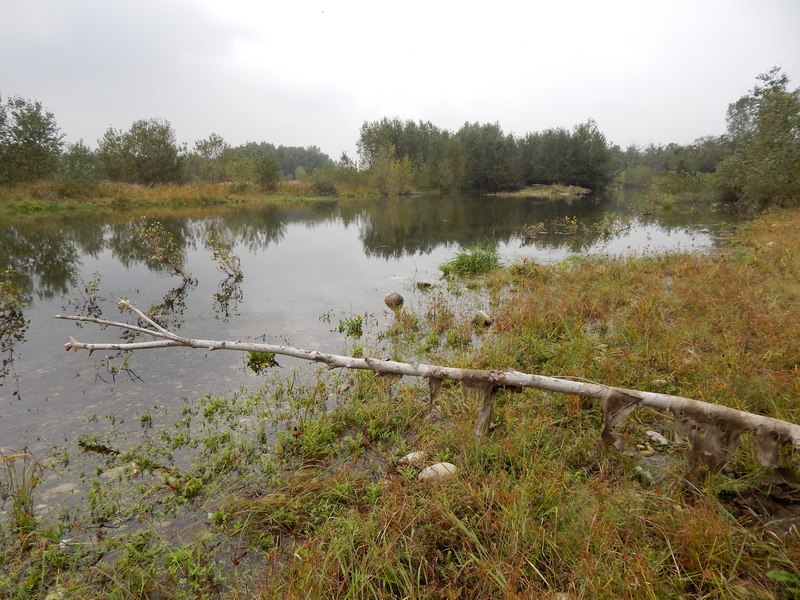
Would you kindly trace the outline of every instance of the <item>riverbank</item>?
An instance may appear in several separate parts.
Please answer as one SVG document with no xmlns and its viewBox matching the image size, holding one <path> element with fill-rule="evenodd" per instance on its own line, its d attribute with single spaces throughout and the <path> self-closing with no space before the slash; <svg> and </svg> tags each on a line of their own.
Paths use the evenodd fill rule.
<svg viewBox="0 0 800 600">
<path fill-rule="evenodd" d="M 256 203 L 270 203 L 277 204 L 314 201 L 331 201 L 344 198 L 371 198 L 379 195 L 360 188 L 342 188 L 337 195 L 319 195 L 312 185 L 295 182 L 281 182 L 275 191 L 263 192 L 255 184 L 213 183 L 144 186 L 133 184 L 105 182 L 83 187 L 71 187 L 49 181 L 12 187 L 0 187 L 0 212 L 18 213 L 112 210 L 154 207 L 182 207 L 220 205 L 238 205 Z"/>
<path fill-rule="evenodd" d="M 572 199 L 581 197 L 591 193 L 590 189 L 578 186 L 554 184 L 550 185 L 536 184 L 516 191 L 496 192 L 488 195 L 500 198 L 521 198 L 552 199 L 557 198 Z"/>
<path fill-rule="evenodd" d="M 687 478 L 685 449 L 676 443 L 659 446 L 645 435 L 652 429 L 671 438 L 672 422 L 663 414 L 641 409 L 628 420 L 629 455 L 599 448 L 602 413 L 598 405 L 537 391 L 500 394 L 489 438 L 476 442 L 473 432 L 478 401 L 459 386 L 445 384 L 429 410 L 426 385 L 380 381 L 368 374 L 322 374 L 304 386 L 279 369 L 260 392 L 206 398 L 195 406 L 186 405 L 177 424 L 147 412 L 137 417 L 150 441 L 132 448 L 124 447 L 100 423 L 81 446 L 98 456 L 96 472 L 87 472 L 71 494 L 86 494 L 83 508 L 38 517 L 35 478 L 69 469 L 70 457 L 56 451 L 42 472 L 31 457 L 5 455 L 16 476 L 5 509 L 12 520 L 0 530 L 0 596 L 76 597 L 172 597 L 209 595 L 279 597 L 614 597 L 781 597 L 800 584 L 797 500 L 787 472 L 769 473 L 757 465 L 750 440 L 742 444 L 722 473 Z M 714 256 L 675 255 L 629 260 L 575 259 L 549 267 L 525 261 L 472 279 L 451 279 L 433 286 L 415 312 L 402 311 L 387 330 L 345 340 L 354 351 L 461 367 L 490 368 L 584 378 L 625 387 L 684 395 L 800 423 L 800 287 L 800 211 L 780 211 L 739 228 L 729 245 Z M 479 288 L 495 323 L 489 330 L 477 329 L 468 313 L 456 309 L 465 288 Z M 456 475 L 437 481 L 419 481 L 419 470 L 436 462 L 453 463 Z M 783 467 L 797 471 L 797 457 L 787 453 Z M 401 459 L 411 451 L 425 453 L 419 462 Z M 103 333 L 84 329 L 81 335 L 91 340 Z M 12 502 L 30 496 L 30 505 Z"/>
</svg>

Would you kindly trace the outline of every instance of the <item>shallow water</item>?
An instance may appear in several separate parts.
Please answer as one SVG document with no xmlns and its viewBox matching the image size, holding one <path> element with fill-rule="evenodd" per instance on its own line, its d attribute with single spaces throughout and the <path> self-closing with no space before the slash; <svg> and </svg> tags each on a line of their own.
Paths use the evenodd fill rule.
<svg viewBox="0 0 800 600">
<path fill-rule="evenodd" d="M 101 427 L 104 419 L 116 426 L 138 427 L 138 414 L 180 405 L 181 400 L 258 384 L 256 376 L 244 370 L 242 354 L 169 349 L 137 353 L 133 364 L 140 381 L 119 373 L 114 380 L 98 362 L 102 357 L 63 352 L 63 344 L 71 335 L 82 341 L 116 341 L 116 332 L 53 319 L 54 314 L 73 310 L 68 303 L 77 293 L 71 281 L 87 281 L 99 272 L 101 295 L 107 298 L 130 297 L 143 309 L 162 299 L 181 282 L 148 259 L 149 250 L 133 234 L 130 221 L 148 216 L 162 222 L 181 246 L 187 270 L 197 279 L 197 286 L 187 291 L 183 310 L 177 315 L 187 336 L 210 339 L 264 339 L 311 349 L 344 352 L 343 335 L 331 331 L 341 316 L 367 312 L 376 316 L 379 325 L 389 319 L 382 299 L 389 291 L 399 290 L 412 305 L 419 301 L 414 283 L 439 281 L 439 265 L 450 259 L 459 248 L 486 241 L 495 242 L 504 261 L 527 257 L 542 262 L 560 261 L 574 254 L 642 255 L 675 251 L 706 251 L 713 247 L 723 218 L 706 206 L 687 211 L 631 212 L 632 198 L 607 196 L 568 201 L 466 197 L 390 199 L 366 202 L 347 200 L 306 204 L 298 207 L 254 206 L 195 209 L 146 209 L 109 214 L 53 214 L 5 219 L 0 228 L 0 267 L 12 266 L 25 277 L 30 300 L 25 310 L 30 323 L 26 341 L 15 350 L 17 380 L 7 378 L 0 391 L 0 448 L 28 448 L 39 454 Z M 225 276 L 217 269 L 204 242 L 208 226 L 232 240 L 244 274 L 240 303 L 228 305 L 229 319 L 213 297 Z M 523 227 L 542 223 L 544 230 L 530 245 L 523 245 Z M 285 370 L 302 365 L 289 359 L 279 359 Z M 119 314 L 110 303 L 104 313 L 111 319 Z"/>
</svg>

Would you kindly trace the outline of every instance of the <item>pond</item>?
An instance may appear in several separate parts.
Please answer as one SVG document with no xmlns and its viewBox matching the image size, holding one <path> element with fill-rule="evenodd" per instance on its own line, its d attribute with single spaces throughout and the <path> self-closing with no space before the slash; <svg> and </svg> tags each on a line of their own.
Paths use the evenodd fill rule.
<svg viewBox="0 0 800 600">
<path fill-rule="evenodd" d="M 207 339 L 259 339 L 340 353 L 345 350 L 343 335 L 332 331 L 341 316 L 369 313 L 381 324 L 389 320 L 382 298 L 390 291 L 399 290 L 412 306 L 420 300 L 416 282 L 436 283 L 441 275 L 438 267 L 463 247 L 482 242 L 495 243 L 505 263 L 525 256 L 541 262 L 561 261 L 573 254 L 639 255 L 675 251 L 705 251 L 714 246 L 723 218 L 708 205 L 680 211 L 658 209 L 631 212 L 637 198 L 610 195 L 571 200 L 544 200 L 477 197 L 418 197 L 366 201 L 344 200 L 288 206 L 211 206 L 203 208 L 152 208 L 97 214 L 52 214 L 6 218 L 0 228 L 0 268 L 11 266 L 24 276 L 29 301 L 24 311 L 30 322 L 26 341 L 15 350 L 16 379 L 8 377 L 0 389 L 0 446 L 7 448 L 29 447 L 34 454 L 44 454 L 97 427 L 98 420 L 107 419 L 116 426 L 138 426 L 138 415 L 179 405 L 182 400 L 259 384 L 256 376 L 245 369 L 242 354 L 167 349 L 138 353 L 134 358 L 135 380 L 120 372 L 113 377 L 97 354 L 65 353 L 62 345 L 71 335 L 82 341 L 115 341 L 118 333 L 54 319 L 54 314 L 71 311 L 82 284 L 98 273 L 101 295 L 106 298 L 129 297 L 145 309 L 167 297 L 184 334 Z M 177 290 L 180 281 L 150 259 L 151 248 L 135 235 L 130 223 L 138 219 L 159 220 L 177 242 L 196 284 Z M 225 277 L 215 266 L 205 240 L 210 227 L 232 242 L 232 251 L 240 258 L 244 279 L 238 293 L 227 305 L 216 296 Z M 279 358 L 284 370 L 301 367 L 300 362 Z M 539 233 L 525 244 L 524 227 L 531 226 Z M 109 318 L 119 315 L 111 303 L 104 311 Z"/>
</svg>

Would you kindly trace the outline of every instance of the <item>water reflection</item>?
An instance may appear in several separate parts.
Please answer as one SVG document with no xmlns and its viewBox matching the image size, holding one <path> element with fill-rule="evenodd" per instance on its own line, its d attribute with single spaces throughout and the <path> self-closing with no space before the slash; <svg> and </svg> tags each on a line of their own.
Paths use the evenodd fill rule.
<svg viewBox="0 0 800 600">
<path fill-rule="evenodd" d="M 573 201 L 463 197 L 414 198 L 310 203 L 291 207 L 267 206 L 248 206 L 204 214 L 195 210 L 189 215 L 161 210 L 157 218 L 174 239 L 184 255 L 204 246 L 205 231 L 210 227 L 250 253 L 262 252 L 283 240 L 290 225 L 300 222 L 310 230 L 334 224 L 345 229 L 356 228 L 366 256 L 391 260 L 407 255 L 430 254 L 436 247 L 456 245 L 465 246 L 486 241 L 504 244 L 522 243 L 524 226 L 555 223 L 566 218 L 575 220 L 576 228 L 570 235 L 545 231 L 534 240 L 539 251 L 555 250 L 560 255 L 566 252 L 581 253 L 603 241 L 609 233 L 596 225 L 610 214 L 620 224 L 636 227 L 656 225 L 665 230 L 693 225 L 697 228 L 720 219 L 708 206 L 697 207 L 690 212 L 671 210 L 636 211 L 636 221 L 632 220 L 631 199 L 606 194 Z M 131 224 L 134 217 L 79 214 L 10 218 L 0 230 L 0 269 L 11 267 L 23 276 L 26 292 L 42 299 L 65 294 L 86 257 L 96 257 L 106 249 L 125 270 L 142 263 L 151 271 L 162 271 L 163 265 L 153 259 L 147 241 L 134 234 Z"/>
<path fill-rule="evenodd" d="M 439 265 L 451 258 L 456 248 L 486 241 L 496 242 L 504 259 L 525 255 L 541 261 L 559 260 L 575 252 L 641 253 L 649 249 L 674 249 L 677 244 L 707 249 L 713 242 L 711 235 L 698 233 L 721 219 L 706 206 L 689 211 L 633 210 L 634 199 L 600 195 L 571 202 L 469 197 L 410 198 L 307 203 L 295 206 L 256 206 L 134 210 L 107 214 L 61 214 L 7 218 L 0 227 L 0 270 L 13 266 L 21 276 L 28 303 L 24 311 L 31 323 L 16 364 L 23 402 L 0 388 L 0 437 L 10 446 L 57 444 L 85 427 L 86 414 L 126 413 L 133 424 L 137 414 L 207 392 L 222 393 L 253 382 L 238 354 L 167 350 L 135 354 L 136 373 L 145 380 L 97 382 L 94 364 L 84 355 L 64 354 L 62 344 L 70 335 L 87 340 L 107 340 L 111 333 L 90 327 L 76 333 L 74 324 L 52 319 L 67 303 L 73 280 L 90 282 L 98 271 L 101 295 L 111 298 L 130 296 L 142 308 L 154 307 L 171 327 L 182 321 L 185 333 L 208 339 L 265 339 L 315 349 L 343 352 L 341 337 L 318 319 L 323 313 L 383 315 L 383 295 L 399 289 L 413 306 L 416 292 L 411 279 L 436 281 Z M 185 277 L 165 271 L 148 243 L 135 234 L 131 224 L 157 221 L 176 243 Z M 212 261 L 215 246 L 208 241 L 211 230 L 240 261 L 242 277 Z M 524 227 L 544 223 L 544 230 L 530 246 L 522 246 Z M 576 224 L 573 232 L 556 231 L 559 220 Z M 613 236 L 601 224 L 614 223 Z"/>
<path fill-rule="evenodd" d="M 102 221 L 84 220 L 54 215 L 48 218 L 26 219 L 9 218 L 0 230 L 0 271 L 12 267 L 22 279 L 22 284 L 29 295 L 34 294 L 40 298 L 49 298 L 66 293 L 70 281 L 80 266 L 82 256 L 96 256 L 104 246 L 104 227 Z"/>
</svg>

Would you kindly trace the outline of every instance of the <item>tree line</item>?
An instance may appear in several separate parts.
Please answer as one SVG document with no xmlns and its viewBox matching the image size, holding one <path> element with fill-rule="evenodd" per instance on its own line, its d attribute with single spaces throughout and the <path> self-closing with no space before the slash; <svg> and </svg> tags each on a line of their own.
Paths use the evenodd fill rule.
<svg viewBox="0 0 800 600">
<path fill-rule="evenodd" d="M 334 165 L 333 161 L 316 146 L 300 147 L 251 142 L 233 148 L 216 133 L 196 142 L 191 150 L 178 141 L 173 127 L 169 121 L 155 118 L 136 120 L 127 131 L 108 127 L 94 151 L 82 141 L 67 145 L 52 112 L 45 109 L 39 101 L 13 96 L 0 104 L 0 184 L 14 184 L 45 180 L 56 180 L 65 184 L 88 185 L 104 180 L 150 185 L 193 181 L 247 183 L 258 183 L 266 191 L 274 190 L 281 179 L 302 176 Z"/>
<path fill-rule="evenodd" d="M 559 183 L 599 189 L 605 187 L 614 177 L 614 149 L 592 119 L 571 129 L 555 128 L 518 137 L 504 132 L 498 123 L 466 123 L 456 132 L 441 129 L 430 122 L 383 118 L 379 121 L 363 123 L 358 142 L 358 152 L 362 167 L 371 174 L 374 185 L 383 193 L 401 193 L 413 187 L 429 189 L 452 189 L 490 191 L 517 189 L 527 185 Z"/>
<path fill-rule="evenodd" d="M 38 101 L 15 97 L 0 100 L 0 185 L 52 179 L 75 189 L 103 180 L 150 184 L 202 181 L 247 186 L 255 183 L 264 191 L 275 190 L 283 178 L 309 182 L 317 195 L 336 194 L 338 185 L 354 184 L 394 196 L 416 190 L 511 190 L 534 184 L 562 183 L 600 190 L 616 179 L 625 186 L 643 186 L 662 174 L 712 174 L 715 188 L 729 198 L 800 198 L 800 89 L 790 89 L 788 77 L 777 68 L 759 76 L 753 90 L 728 106 L 726 134 L 701 138 L 688 145 L 672 144 L 622 148 L 609 142 L 592 119 L 571 128 L 553 128 L 518 136 L 504 132 L 499 123 L 466 123 L 456 132 L 441 128 L 430 122 L 386 118 L 362 124 L 357 142 L 358 162 L 345 153 L 335 162 L 317 147 L 276 146 L 266 142 L 251 142 L 233 147 L 215 132 L 191 147 L 178 142 L 172 125 L 164 119 L 144 119 L 134 122 L 128 130 L 107 129 L 94 151 L 82 142 L 67 145 L 53 115 Z"/>
</svg>

